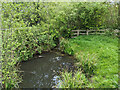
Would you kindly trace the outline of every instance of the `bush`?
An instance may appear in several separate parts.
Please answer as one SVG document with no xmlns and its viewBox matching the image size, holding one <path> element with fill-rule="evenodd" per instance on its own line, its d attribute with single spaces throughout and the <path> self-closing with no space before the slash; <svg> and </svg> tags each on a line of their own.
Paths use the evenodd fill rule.
<svg viewBox="0 0 120 90">
<path fill-rule="evenodd" d="M 61 39 L 60 37 L 60 49 L 61 51 L 66 53 L 70 55 L 73 55 L 73 51 L 70 44 L 68 40 L 62 37 Z"/>
</svg>

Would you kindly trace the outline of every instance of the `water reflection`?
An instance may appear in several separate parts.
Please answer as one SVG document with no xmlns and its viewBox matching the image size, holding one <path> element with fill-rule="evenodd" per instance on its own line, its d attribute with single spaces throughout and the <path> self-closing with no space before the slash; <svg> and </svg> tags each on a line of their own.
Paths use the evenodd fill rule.
<svg viewBox="0 0 120 90">
<path fill-rule="evenodd" d="M 26 62 L 22 62 L 21 65 L 21 70 L 25 72 L 22 73 L 23 77 L 23 81 L 20 85 L 21 88 L 50 88 L 54 86 L 59 82 L 58 78 L 59 78 L 58 74 L 61 69 L 65 66 L 69 66 L 73 63 L 73 59 L 66 55 L 64 55 L 64 56 L 59 53 L 51 52 L 47 52 L 49 53 L 45 53 L 41 54 L 42 58 L 38 56 L 37 56 Z"/>
</svg>

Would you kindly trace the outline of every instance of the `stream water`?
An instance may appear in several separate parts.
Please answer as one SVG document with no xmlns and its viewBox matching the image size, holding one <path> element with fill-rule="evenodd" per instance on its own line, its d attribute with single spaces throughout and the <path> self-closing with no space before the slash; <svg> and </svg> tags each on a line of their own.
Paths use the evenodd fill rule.
<svg viewBox="0 0 120 90">
<path fill-rule="evenodd" d="M 48 52 L 40 54 L 42 55 L 37 55 L 33 58 L 32 59 L 25 62 L 21 62 L 20 66 L 21 64 L 20 70 L 24 72 L 22 73 L 23 81 L 20 85 L 20 88 L 51 88 L 56 85 L 59 81 L 58 79 L 60 71 L 66 68 L 70 69 L 71 67 L 72 69 L 73 65 L 74 59 L 71 57 L 67 55 L 61 54 L 60 52 L 56 52 L 52 51 L 54 52 Z"/>
</svg>

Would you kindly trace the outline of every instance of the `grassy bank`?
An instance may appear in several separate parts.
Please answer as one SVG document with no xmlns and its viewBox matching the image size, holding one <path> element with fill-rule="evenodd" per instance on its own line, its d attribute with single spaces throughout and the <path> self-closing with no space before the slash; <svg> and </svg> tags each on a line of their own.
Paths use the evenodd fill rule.
<svg viewBox="0 0 120 90">
<path fill-rule="evenodd" d="M 98 35 L 89 35 L 87 36 L 81 36 L 67 40 L 63 39 L 61 41 L 61 48 L 64 52 L 69 54 L 70 55 L 74 55 L 76 59 L 77 57 L 76 65 L 78 68 L 79 69 L 81 68 L 82 75 L 81 73 L 75 73 L 73 77 L 70 77 L 69 73 L 67 71 L 67 74 L 63 73 L 62 76 L 63 77 L 62 82 L 60 86 L 62 88 L 69 87 L 73 88 L 77 86 L 75 85 L 82 87 L 99 88 L 117 88 L 118 86 L 118 38 L 114 37 L 115 38 L 111 37 Z M 79 78 L 84 76 L 83 75 L 84 73 L 86 80 L 82 79 Z M 66 77 L 67 75 L 68 82 L 65 82 Z M 73 80 L 77 77 L 80 79 Z M 69 81 L 73 82 L 72 84 L 70 83 L 69 82 Z M 82 82 L 82 84 L 80 83 L 75 83 L 78 82 Z M 78 74 L 80 76 L 77 76 Z M 87 84 L 86 82 L 88 80 Z M 77 70 L 76 72 L 78 72 Z"/>
</svg>

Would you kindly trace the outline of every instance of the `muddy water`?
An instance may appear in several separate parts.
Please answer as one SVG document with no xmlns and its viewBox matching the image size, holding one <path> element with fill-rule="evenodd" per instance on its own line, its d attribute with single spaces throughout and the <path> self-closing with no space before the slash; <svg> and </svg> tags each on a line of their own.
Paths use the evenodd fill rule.
<svg viewBox="0 0 120 90">
<path fill-rule="evenodd" d="M 23 71 L 22 76 L 23 74 L 23 81 L 20 85 L 21 88 L 51 88 L 56 85 L 59 81 L 58 79 L 59 75 L 59 73 L 62 69 L 67 68 L 71 68 L 73 66 L 73 62 L 74 62 L 73 58 L 67 55 L 64 55 L 59 52 L 46 52 L 48 53 L 44 53 L 40 55 L 35 56 L 35 57 L 30 60 L 21 63 L 21 71 Z"/>
</svg>

